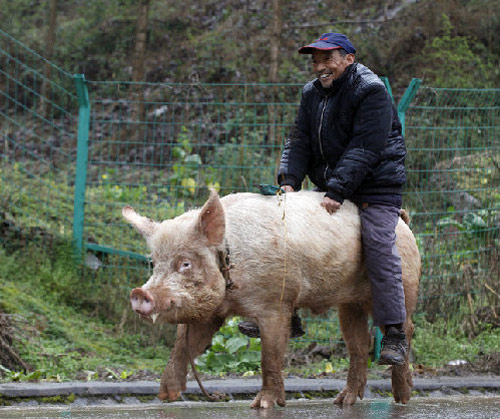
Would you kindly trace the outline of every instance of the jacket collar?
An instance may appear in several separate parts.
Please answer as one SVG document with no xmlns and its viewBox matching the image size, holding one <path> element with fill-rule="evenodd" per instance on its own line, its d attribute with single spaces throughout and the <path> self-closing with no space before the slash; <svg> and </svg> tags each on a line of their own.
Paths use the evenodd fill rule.
<svg viewBox="0 0 500 419">
<path fill-rule="evenodd" d="M 357 63 L 352 63 L 354 64 L 349 65 L 344 72 L 338 79 L 334 80 L 329 88 L 324 88 L 317 77 L 313 82 L 313 84 L 316 88 L 322 95 L 327 96 L 332 94 L 339 90 L 346 80 L 350 77 L 351 73 L 355 70 Z"/>
</svg>

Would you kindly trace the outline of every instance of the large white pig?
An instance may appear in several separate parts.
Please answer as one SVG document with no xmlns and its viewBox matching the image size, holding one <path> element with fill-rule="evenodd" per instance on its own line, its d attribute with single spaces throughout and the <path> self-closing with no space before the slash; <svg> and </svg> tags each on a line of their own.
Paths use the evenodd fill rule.
<svg viewBox="0 0 500 419">
<path fill-rule="evenodd" d="M 371 310 L 371 286 L 364 266 L 357 206 L 348 201 L 332 216 L 320 205 L 324 194 L 308 191 L 271 196 L 248 193 L 237 193 L 220 198 L 214 190 L 202 208 L 190 211 L 173 219 L 157 222 L 140 215 L 128 206 L 123 209 L 123 216 L 144 236 L 151 251 L 153 274 L 142 287 L 132 290 L 130 297 L 133 309 L 144 318 L 178 324 L 177 337 L 170 359 L 162 376 L 159 395 L 160 399 L 175 400 L 185 388 L 189 358 L 199 356 L 210 343 L 213 335 L 228 316 L 237 315 L 256 322 L 261 330 L 263 387 L 252 403 L 252 407 L 270 408 L 276 403 L 286 405 L 282 368 L 290 330 L 289 324 L 294 308 L 307 308 L 317 315 L 337 306 L 341 328 L 350 356 L 350 365 L 346 386 L 334 402 L 341 405 L 351 405 L 364 393 L 369 345 L 368 317 Z M 413 234 L 405 222 L 401 219 L 397 227 L 397 246 L 401 257 L 407 316 L 405 331 L 410 342 L 413 331 L 411 316 L 415 309 L 421 268 L 420 257 Z M 412 382 L 407 359 L 405 365 L 392 367 L 392 388 L 395 401 L 405 403 L 410 399 Z"/>
</svg>

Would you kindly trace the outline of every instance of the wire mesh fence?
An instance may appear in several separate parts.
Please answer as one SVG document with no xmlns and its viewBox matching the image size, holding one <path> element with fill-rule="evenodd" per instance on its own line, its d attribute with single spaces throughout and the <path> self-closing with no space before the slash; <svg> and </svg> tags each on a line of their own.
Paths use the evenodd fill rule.
<svg viewBox="0 0 500 419">
<path fill-rule="evenodd" d="M 301 84 L 163 84 L 89 81 L 87 85 L 90 99 L 90 118 L 85 176 L 83 235 L 88 255 L 81 275 L 114 301 L 124 301 L 107 314 L 123 320 L 127 318 L 128 289 L 143 283 L 150 269 L 144 244 L 121 220 L 120 207 L 127 204 L 155 219 L 170 218 L 204 202 L 209 186 L 218 189 L 221 195 L 239 191 L 257 191 L 256 184 L 273 183 L 282 145 L 295 116 L 301 91 Z M 412 225 L 423 259 L 419 312 L 430 317 L 448 315 L 464 303 L 472 311 L 488 306 L 495 310 L 500 283 L 498 265 L 500 186 L 500 89 L 439 89 L 421 87 L 405 115 L 409 179 L 403 203 L 412 215 Z M 0 205 L 5 217 L 12 217 L 23 226 L 39 226 L 61 236 L 71 236 L 75 201 L 75 185 L 81 181 L 75 167 L 77 145 L 78 103 L 74 76 L 51 64 L 4 33 L 0 32 L 0 73 L 2 152 Z M 325 342 L 340 339 L 335 315 L 331 313 L 324 319 L 308 318 L 306 339 Z"/>
<path fill-rule="evenodd" d="M 421 304 L 419 309 L 431 317 L 454 315 L 464 300 L 473 312 L 472 299 L 480 306 L 498 307 L 498 301 L 492 289 L 500 289 L 498 258 L 500 159 L 500 89 L 439 89 L 425 87 L 420 89 L 406 116 L 407 126 L 408 162 L 409 180 L 406 190 L 405 203 L 413 212 L 413 227 L 418 239 L 423 261 L 423 274 L 420 291 Z"/>
<path fill-rule="evenodd" d="M 160 219 L 177 215 L 193 205 L 200 204 L 206 197 L 208 187 L 215 187 L 222 196 L 230 192 L 256 190 L 256 184 L 274 182 L 276 162 L 282 142 L 294 113 L 300 90 L 298 86 L 282 85 L 188 85 L 184 84 L 164 85 L 150 85 L 127 83 L 97 83 L 89 82 L 92 110 L 87 189 L 88 196 L 86 209 L 88 218 L 100 220 L 88 215 L 100 211 L 103 203 L 107 202 L 109 212 L 119 214 L 119 207 L 125 203 L 132 203 L 152 216 Z M 115 246 L 123 232 L 117 224 L 114 234 L 111 228 L 103 228 L 102 224 L 85 225 L 101 244 Z M 142 102 L 127 100 L 139 89 L 144 89 Z M 281 102 L 266 102 L 274 93 Z M 104 234 L 112 235 L 100 238 Z"/>
<path fill-rule="evenodd" d="M 1 153 L 2 208 L 21 216 L 27 225 L 44 227 L 59 233 L 71 233 L 73 202 L 71 185 L 74 181 L 75 172 L 73 166 L 76 154 L 75 140 L 76 114 L 76 96 L 71 75 L 59 68 L 0 30 L 0 109 L 2 138 Z"/>
</svg>

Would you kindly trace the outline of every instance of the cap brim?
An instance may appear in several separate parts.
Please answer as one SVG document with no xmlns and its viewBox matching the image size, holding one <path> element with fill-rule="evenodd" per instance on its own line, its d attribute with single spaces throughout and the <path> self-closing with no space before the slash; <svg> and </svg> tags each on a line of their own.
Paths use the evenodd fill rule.
<svg viewBox="0 0 500 419">
<path fill-rule="evenodd" d="M 321 42 L 316 42 L 302 47 L 298 50 L 299 54 L 311 54 L 316 50 L 331 50 L 343 48 L 340 46 L 332 46 L 332 44 L 319 41 Z"/>
</svg>

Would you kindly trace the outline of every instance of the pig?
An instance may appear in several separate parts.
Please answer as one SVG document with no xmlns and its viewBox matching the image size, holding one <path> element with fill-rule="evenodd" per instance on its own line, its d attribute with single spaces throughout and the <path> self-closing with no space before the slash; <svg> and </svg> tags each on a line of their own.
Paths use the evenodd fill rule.
<svg viewBox="0 0 500 419">
<path fill-rule="evenodd" d="M 170 358 L 162 375 L 158 398 L 175 400 L 186 387 L 187 367 L 191 360 L 204 352 L 215 333 L 229 316 L 237 315 L 257 323 L 261 334 L 262 356 L 262 386 L 251 405 L 254 409 L 285 405 L 285 391 L 282 371 L 290 329 L 290 319 L 295 309 L 306 308 L 319 315 L 337 306 L 341 330 L 350 358 L 347 383 L 334 402 L 341 406 L 351 405 L 363 398 L 367 377 L 367 364 L 369 352 L 369 337 L 368 318 L 371 311 L 371 286 L 364 265 L 357 206 L 347 200 L 337 212 L 331 215 L 320 205 L 324 194 L 310 190 L 271 196 L 249 193 L 235 193 L 222 198 L 212 189 L 209 197 L 201 209 L 194 209 L 173 219 L 157 222 L 138 214 L 129 205 L 123 208 L 122 215 L 147 241 L 153 264 L 153 273 L 144 286 L 131 290 L 130 299 L 133 310 L 144 319 L 178 324 L 176 340 Z M 410 343 L 414 328 L 411 318 L 416 306 L 421 262 L 415 239 L 406 222 L 400 219 L 396 229 L 397 245 L 401 258 L 407 317 L 404 327 Z M 410 397 L 412 380 L 407 358 L 404 365 L 392 367 L 392 391 L 396 402 L 408 403 Z"/>
</svg>

